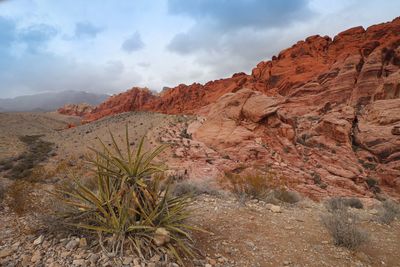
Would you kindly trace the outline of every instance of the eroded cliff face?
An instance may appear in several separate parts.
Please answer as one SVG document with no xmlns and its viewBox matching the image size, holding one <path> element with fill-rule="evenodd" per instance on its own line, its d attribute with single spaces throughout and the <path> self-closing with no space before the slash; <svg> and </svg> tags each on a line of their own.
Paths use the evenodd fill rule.
<svg viewBox="0 0 400 267">
<path fill-rule="evenodd" d="M 134 88 L 120 94 L 111 96 L 111 97 L 88 113 L 83 115 L 83 122 L 85 123 L 97 120 L 103 117 L 124 112 L 138 110 L 143 110 L 145 105 L 150 102 L 155 100 L 157 98 L 153 94 L 149 89 L 145 88 L 134 87 Z"/>
<path fill-rule="evenodd" d="M 193 129 L 193 139 L 213 149 L 220 158 L 227 154 L 231 160 L 217 161 L 212 166 L 221 172 L 235 170 L 239 164 L 271 166 L 292 179 L 298 181 L 296 186 L 298 190 L 318 198 L 329 195 L 346 195 L 355 194 L 371 196 L 376 189 L 367 183 L 367 179 L 376 179 L 389 194 L 400 194 L 400 17 L 390 22 L 372 26 L 366 29 L 358 27 L 342 32 L 332 39 L 328 37 L 312 36 L 283 51 L 271 60 L 259 63 L 250 76 L 240 72 L 229 78 L 210 82 L 206 84 L 180 85 L 156 96 L 147 91 L 136 88 L 111 98 L 84 117 L 88 121 L 119 112 L 134 110 L 144 110 L 174 114 L 197 114 L 203 117 Z"/>
<path fill-rule="evenodd" d="M 283 174 L 298 182 L 297 189 L 319 198 L 329 195 L 348 195 L 355 194 L 371 196 L 377 189 L 367 182 L 375 178 L 390 194 L 400 194 L 400 20 L 397 19 L 390 23 L 373 26 L 365 30 L 359 27 L 341 33 L 332 40 L 326 37 L 311 37 L 282 52 L 271 61 L 261 63 L 252 71 L 252 77 L 245 84 L 250 89 L 242 89 L 234 93 L 225 94 L 213 105 L 203 124 L 193 133 L 194 137 L 221 152 L 228 153 L 233 160 L 255 165 L 268 164 Z M 257 87 L 252 83 L 252 79 L 258 80 Z"/>
</svg>

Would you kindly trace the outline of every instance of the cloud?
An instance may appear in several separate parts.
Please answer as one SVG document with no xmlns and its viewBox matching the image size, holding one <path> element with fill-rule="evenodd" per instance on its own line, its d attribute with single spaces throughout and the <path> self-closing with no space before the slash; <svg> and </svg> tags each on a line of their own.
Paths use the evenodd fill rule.
<svg viewBox="0 0 400 267">
<path fill-rule="evenodd" d="M 113 61 L 108 61 L 106 64 L 105 70 L 106 72 L 117 76 L 121 75 L 124 71 L 125 67 L 123 63 L 121 61 L 115 60 L 111 60 Z"/>
<path fill-rule="evenodd" d="M 35 53 L 40 49 L 42 49 L 45 44 L 50 40 L 56 36 L 58 32 L 57 31 L 54 27 L 44 24 L 36 24 L 23 29 L 19 32 L 18 33 L 18 41 L 24 43 L 29 51 Z"/>
<path fill-rule="evenodd" d="M 77 22 L 75 26 L 75 38 L 94 38 L 100 33 L 105 30 L 104 29 L 104 28 L 97 26 L 89 22 Z"/>
<path fill-rule="evenodd" d="M 229 37 L 240 31 L 245 34 L 248 31 L 256 31 L 260 32 L 280 28 L 289 27 L 293 22 L 306 20 L 313 14 L 308 5 L 308 0 L 290 0 L 286 1 L 278 0 L 272 0 L 268 1 L 260 0 L 240 0 L 236 1 L 220 0 L 200 0 L 196 1 L 174 0 L 169 0 L 168 4 L 169 14 L 187 16 L 195 21 L 194 26 L 187 32 L 176 34 L 167 46 L 167 49 L 173 52 L 184 55 L 196 52 L 200 50 L 215 51 L 222 48 L 218 45 L 225 39 L 232 41 L 232 46 L 243 38 L 247 38 L 246 34 L 234 40 Z M 240 51 L 244 47 L 239 47 Z"/>
<path fill-rule="evenodd" d="M 18 95 L 50 91 L 75 90 L 98 92 L 113 92 L 118 91 L 126 87 L 130 80 L 141 81 L 142 77 L 134 70 L 130 70 L 129 80 L 121 75 L 125 72 L 124 64 L 117 60 L 102 62 L 91 63 L 83 62 L 67 56 L 54 53 L 50 48 L 46 49 L 53 38 L 57 36 L 58 32 L 54 27 L 46 24 L 33 24 L 22 28 L 18 26 L 17 21 L 8 19 L 0 16 L 0 79 L 2 86 L 0 86 L 0 98 L 11 97 Z"/>
<path fill-rule="evenodd" d="M 9 48 L 14 41 L 15 41 L 16 35 L 16 26 L 14 22 L 8 19 L 4 18 L 0 16 L 0 52 L 5 52 L 7 48 Z"/>
<path fill-rule="evenodd" d="M 138 31 L 135 32 L 135 33 L 123 42 L 122 46 L 122 50 L 123 50 L 128 53 L 131 53 L 135 51 L 141 50 L 145 46 Z"/>
<path fill-rule="evenodd" d="M 288 0 L 284 1 L 280 0 L 239 0 L 235 1 L 227 0 L 197 0 L 193 1 L 179 0 L 169 0 L 168 5 L 169 13 L 175 15 L 185 15 L 190 17 L 199 22 L 206 20 L 212 21 L 214 26 L 218 27 L 219 31 L 235 30 L 242 27 L 259 28 L 273 27 L 285 25 L 299 19 L 303 19 L 311 13 L 307 0 Z"/>
<path fill-rule="evenodd" d="M 206 77 L 216 77 L 227 76 L 235 72 L 248 71 L 260 61 L 276 53 L 287 45 L 288 41 L 294 41 L 293 37 L 298 37 L 296 32 L 288 34 L 287 30 L 307 22 L 314 14 L 310 8 L 308 0 L 289 0 L 285 1 L 279 0 L 239 0 L 235 1 L 221 0 L 199 0 L 195 1 L 175 0 L 168 0 L 168 6 L 169 14 L 186 17 L 194 22 L 188 31 L 176 34 L 167 45 L 167 50 L 182 56 L 191 56 L 196 64 L 203 67 Z"/>
</svg>

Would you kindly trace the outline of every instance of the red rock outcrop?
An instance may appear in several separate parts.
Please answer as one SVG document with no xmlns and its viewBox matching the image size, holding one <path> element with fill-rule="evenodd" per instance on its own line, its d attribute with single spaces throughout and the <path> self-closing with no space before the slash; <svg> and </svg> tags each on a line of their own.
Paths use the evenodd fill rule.
<svg viewBox="0 0 400 267">
<path fill-rule="evenodd" d="M 307 39 L 284 51 L 271 61 L 261 63 L 253 70 L 252 78 L 245 83 L 251 87 L 223 95 L 212 105 L 204 123 L 193 132 L 193 137 L 222 153 L 227 153 L 233 161 L 254 165 L 270 165 L 281 173 L 298 182 L 297 190 L 318 198 L 330 195 L 356 195 L 370 197 L 377 191 L 367 182 L 374 178 L 386 192 L 398 197 L 400 192 L 400 138 L 398 134 L 400 125 L 400 18 L 390 23 L 372 26 L 366 30 L 360 27 L 351 29 L 340 34 L 333 39 L 315 36 Z M 267 92 L 269 96 L 254 91 Z"/>
<path fill-rule="evenodd" d="M 144 110 L 144 106 L 148 103 L 155 100 L 156 96 L 148 89 L 144 88 L 135 87 L 127 91 L 110 97 L 104 102 L 97 107 L 91 112 L 84 115 L 84 119 L 83 122 L 85 123 L 99 119 L 103 117 L 115 114 L 129 111 L 140 110 Z"/>
<path fill-rule="evenodd" d="M 81 103 L 79 104 L 67 104 L 57 110 L 58 113 L 66 115 L 75 116 L 83 116 L 92 112 L 94 108 L 94 107 L 86 103 Z"/>
<path fill-rule="evenodd" d="M 369 197 L 376 191 L 367 181 L 375 178 L 386 192 L 393 195 L 400 195 L 400 17 L 391 22 L 375 25 L 368 28 L 356 27 L 340 33 L 332 39 L 328 37 L 312 36 L 283 51 L 269 61 L 259 63 L 252 71 L 251 75 L 240 73 L 228 78 L 202 84 L 182 85 L 166 90 L 159 95 L 153 95 L 150 91 L 137 88 L 112 97 L 84 117 L 88 122 L 111 114 L 134 110 L 143 110 L 175 114 L 195 114 L 204 116 L 204 120 L 198 121 L 192 132 L 194 140 L 205 144 L 221 157 L 227 155 L 232 161 L 213 166 L 221 171 L 231 171 L 239 165 L 258 166 L 271 166 L 297 182 L 297 190 L 318 198 L 330 195 L 362 195 Z"/>
</svg>

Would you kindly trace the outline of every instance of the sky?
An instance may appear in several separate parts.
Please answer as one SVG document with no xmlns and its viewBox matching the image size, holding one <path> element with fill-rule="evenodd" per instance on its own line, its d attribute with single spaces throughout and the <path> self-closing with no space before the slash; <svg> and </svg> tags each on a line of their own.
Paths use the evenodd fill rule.
<svg viewBox="0 0 400 267">
<path fill-rule="evenodd" d="M 192 0 L 83 0 L 0 0 L 0 98 L 45 92 L 72 90 L 112 94 L 124 91 L 134 86 L 146 87 L 159 92 L 165 87 L 172 87 L 182 83 L 204 82 L 230 76 L 236 72 L 249 72 L 259 61 L 267 60 L 298 41 L 315 34 L 333 36 L 348 28 L 361 25 L 365 27 L 382 22 L 390 21 L 400 15 L 400 1 L 396 0 Z"/>
</svg>

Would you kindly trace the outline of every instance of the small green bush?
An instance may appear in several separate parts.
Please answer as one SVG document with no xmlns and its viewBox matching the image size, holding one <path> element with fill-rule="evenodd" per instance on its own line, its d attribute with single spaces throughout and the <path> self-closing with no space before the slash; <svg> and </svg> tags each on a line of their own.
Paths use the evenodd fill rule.
<svg viewBox="0 0 400 267">
<path fill-rule="evenodd" d="M 378 180 L 374 179 L 375 178 L 368 177 L 366 180 L 367 185 L 370 190 L 374 193 L 380 193 L 381 191 L 381 189 L 380 189 Z"/>
</svg>

